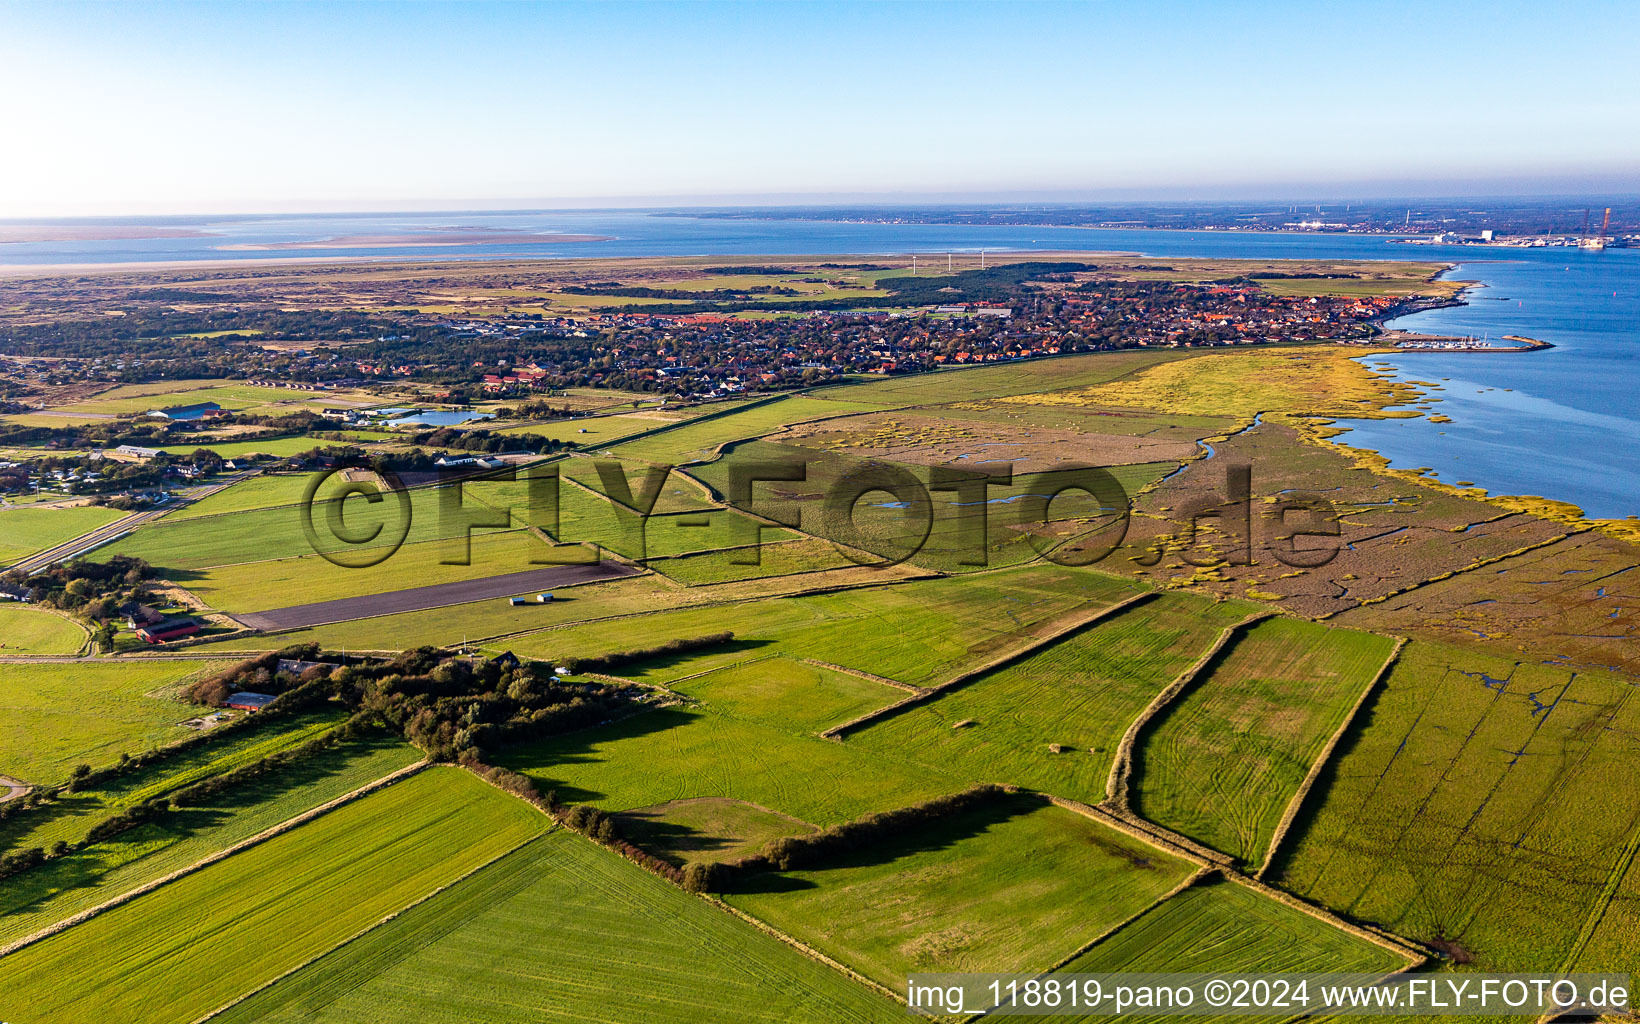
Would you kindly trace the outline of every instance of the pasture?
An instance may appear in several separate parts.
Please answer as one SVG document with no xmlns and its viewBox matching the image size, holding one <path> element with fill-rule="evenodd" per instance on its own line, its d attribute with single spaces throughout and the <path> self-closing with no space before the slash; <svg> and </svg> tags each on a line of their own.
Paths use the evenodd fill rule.
<svg viewBox="0 0 1640 1024">
<path fill-rule="evenodd" d="M 533 777 L 542 791 L 554 790 L 562 802 L 594 805 L 608 811 L 621 811 L 704 797 L 744 801 L 822 827 L 961 789 L 951 778 L 909 768 L 827 740 L 794 734 L 789 729 L 688 708 L 666 707 L 643 712 L 602 726 L 507 748 L 495 757 L 499 763 Z"/>
<path fill-rule="evenodd" d="M 1062 968 L 1067 973 L 1140 972 L 1300 972 L 1304 971 L 1371 972 L 1396 970 L 1405 963 L 1400 956 L 1230 880 L 1210 879 L 1199 883 L 1158 904 Z"/>
<path fill-rule="evenodd" d="M 296 505 L 302 501 L 313 476 L 305 473 L 263 474 L 244 480 L 217 493 L 169 513 L 165 518 L 168 523 L 226 513 Z M 344 482 L 338 473 L 314 495 L 317 503 L 327 500 Z"/>
<path fill-rule="evenodd" d="M 65 615 L 11 602 L 0 603 L 0 656 L 40 656 L 77 654 L 88 644 L 89 634 L 85 627 Z"/>
<path fill-rule="evenodd" d="M 307 535 L 303 510 L 298 505 L 280 505 L 171 522 L 165 519 L 146 525 L 122 540 L 98 550 L 96 557 L 125 554 L 143 558 L 164 570 L 193 570 L 316 553 L 314 543 Z M 441 488 L 411 488 L 401 493 L 409 511 L 405 516 L 398 496 L 383 493 L 374 503 L 364 494 L 354 494 L 341 501 L 316 502 L 310 511 L 320 549 L 352 558 L 390 544 L 402 531 L 407 544 L 462 535 L 463 517 L 445 514 L 442 503 L 450 497 Z M 505 522 L 505 515 L 485 506 L 475 492 L 478 485 L 467 485 L 462 508 Z M 366 538 L 356 545 L 345 541 L 350 537 Z"/>
<path fill-rule="evenodd" d="M 599 1020 L 627 1024 L 692 1024 L 709 1019 L 764 1024 L 889 1024 L 904 1017 L 905 1010 L 773 938 L 568 832 L 558 830 L 540 838 L 250 998 L 218 1018 L 222 1024 L 398 1024 L 412 1020 L 435 1024 L 534 1024 Z"/>
<path fill-rule="evenodd" d="M 645 566 L 689 587 L 741 580 L 790 575 L 856 565 L 824 540 L 805 538 L 791 541 L 763 541 L 757 550 L 758 564 L 745 564 L 744 551 L 707 551 L 666 558 L 651 558 Z M 775 535 L 781 531 L 767 531 Z"/>
<path fill-rule="evenodd" d="M 632 843 L 680 867 L 692 863 L 724 863 L 757 853 L 772 839 L 809 833 L 814 829 L 805 822 L 742 801 L 712 797 L 700 797 L 622 811 L 616 816 L 618 832 Z"/>
<path fill-rule="evenodd" d="M 166 1024 L 195 1019 L 245 995 L 528 840 L 547 826 L 544 815 L 457 768 L 432 768 L 0 959 L 0 983 L 10 1015 L 33 1020 L 115 1020 L 131 1024 Z"/>
<path fill-rule="evenodd" d="M 1134 809 L 1140 814 L 1254 866 L 1260 864 L 1277 825 L 1317 756 L 1393 650 L 1392 640 L 1375 634 L 1326 627 L 1304 620 L 1281 617 L 1251 625 L 1212 661 L 1201 676 L 1141 732 L 1134 756 Z"/>
<path fill-rule="evenodd" d="M 903 689 L 784 657 L 773 657 L 714 671 L 675 683 L 674 689 L 695 699 L 702 707 L 714 713 L 739 718 L 801 734 L 818 733 L 834 725 L 895 702 L 907 695 Z"/>
<path fill-rule="evenodd" d="M 1349 743 L 1317 783 L 1319 798 L 1290 852 L 1278 860 L 1271 877 L 1302 896 L 1446 949 L 1475 969 L 1628 970 L 1635 964 L 1634 854 L 1640 822 L 1640 791 L 1632 784 L 1633 738 L 1640 729 L 1640 709 L 1628 680 L 1605 673 L 1584 673 L 1434 644 L 1410 643 Z"/>
<path fill-rule="evenodd" d="M 849 735 L 845 744 L 916 762 L 971 782 L 1005 782 L 1093 804 L 1103 802 L 1110 765 L 1125 730 L 1150 701 L 1211 645 L 1221 629 L 1244 617 L 1252 607 L 1242 602 L 1214 602 L 1190 595 L 1164 594 L 1125 610 L 951 691 Z"/>
<path fill-rule="evenodd" d="M 80 842 L 95 823 L 145 801 L 170 794 L 179 789 L 310 741 L 337 726 L 345 717 L 339 710 L 323 709 L 298 716 L 273 718 L 257 722 L 251 727 L 226 734 L 90 788 L 60 795 L 49 808 L 0 822 L 0 841 L 12 848 L 51 847 L 59 841 Z"/>
<path fill-rule="evenodd" d="M 116 510 L 87 505 L 64 508 L 39 508 L 17 507 L 0 508 L 0 567 L 6 566 L 119 520 L 127 514 Z"/>
<path fill-rule="evenodd" d="M 895 377 L 835 387 L 814 392 L 812 397 L 827 401 L 883 407 L 938 404 L 1023 394 L 1041 390 L 1046 380 L 1061 388 L 1084 387 L 1112 380 L 1144 368 L 1182 357 L 1182 353 L 1157 350 L 1132 351 L 1063 356 L 1047 359 L 945 369 L 929 373 Z"/>
<path fill-rule="evenodd" d="M 190 381 L 167 381 L 119 386 L 85 401 L 61 407 L 58 411 L 119 415 L 140 414 L 150 410 L 213 402 L 227 410 L 274 414 L 292 411 L 296 408 L 336 404 L 379 403 L 381 399 L 365 392 L 347 391 L 311 391 L 253 386 L 229 381 L 194 380 Z"/>
<path fill-rule="evenodd" d="M 734 631 L 737 648 L 623 668 L 621 674 L 652 683 L 748 659 L 747 650 L 764 651 L 773 644 L 781 655 L 825 661 L 918 686 L 936 685 L 988 660 L 1037 643 L 1039 634 L 1071 615 L 1081 615 L 1139 592 L 1133 584 L 1092 570 L 1052 565 L 1031 565 L 963 578 L 917 580 L 882 586 L 743 602 L 728 606 L 675 610 L 549 630 L 507 640 L 517 654 L 535 657 L 588 656 L 655 645 L 656 641 Z"/>
<path fill-rule="evenodd" d="M 1026 972 L 1046 969 L 1107 930 L 1138 913 L 1191 874 L 1193 866 L 1073 812 L 1024 796 L 931 823 L 902 838 L 846 854 L 817 868 L 753 876 L 738 883 L 727 901 L 903 994 L 908 972 L 974 971 Z"/>
<path fill-rule="evenodd" d="M 7 710 L 0 718 L 0 772 L 43 786 L 62 783 L 77 763 L 103 765 L 115 760 L 120 752 L 139 752 L 189 734 L 179 723 L 196 712 L 171 696 L 182 683 L 219 666 L 208 661 L 164 661 L 87 663 L 0 664 L 0 706 Z"/>
<path fill-rule="evenodd" d="M 210 568 L 174 576 L 213 608 L 233 612 L 248 612 L 395 591 L 525 571 L 542 567 L 531 562 L 536 559 L 589 557 L 590 552 L 578 551 L 572 557 L 528 531 L 487 532 L 475 530 L 469 547 L 458 538 L 407 544 L 377 565 L 355 568 L 336 564 L 315 553 Z M 468 564 L 447 564 L 464 558 Z"/>
<path fill-rule="evenodd" d="M 629 436 L 659 428 L 687 417 L 657 411 L 651 412 L 584 417 L 560 421 L 520 423 L 496 428 L 502 435 L 525 434 L 550 438 L 585 448 L 606 448 Z"/>
<path fill-rule="evenodd" d="M 824 400 L 803 396 L 792 396 L 778 399 L 724 415 L 707 418 L 650 436 L 618 445 L 612 451 L 617 456 L 668 465 L 678 465 L 712 459 L 724 444 L 772 433 L 787 425 L 823 417 L 870 410 L 872 406 L 840 400 Z"/>
<path fill-rule="evenodd" d="M 422 753 L 394 737 L 380 736 L 346 744 L 235 787 L 196 806 L 172 810 L 164 817 L 50 861 L 22 875 L 0 882 L 0 944 L 11 942 L 194 863 L 419 760 Z"/>
</svg>

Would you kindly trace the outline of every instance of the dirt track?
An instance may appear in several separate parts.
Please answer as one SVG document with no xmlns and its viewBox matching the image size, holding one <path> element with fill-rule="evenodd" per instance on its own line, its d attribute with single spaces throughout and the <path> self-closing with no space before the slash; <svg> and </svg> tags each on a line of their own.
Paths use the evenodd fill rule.
<svg viewBox="0 0 1640 1024">
<path fill-rule="evenodd" d="M 365 596 L 293 606 L 280 609 L 233 615 L 234 619 L 251 628 L 266 631 L 307 627 L 404 612 L 425 610 L 493 598 L 500 598 L 566 586 L 634 575 L 638 570 L 619 563 L 605 561 L 594 564 L 559 566 Z"/>
</svg>

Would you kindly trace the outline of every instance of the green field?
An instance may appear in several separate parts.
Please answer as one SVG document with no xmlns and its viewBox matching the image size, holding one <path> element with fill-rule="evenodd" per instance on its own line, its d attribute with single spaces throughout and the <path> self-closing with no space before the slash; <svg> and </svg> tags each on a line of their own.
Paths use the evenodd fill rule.
<svg viewBox="0 0 1640 1024">
<path fill-rule="evenodd" d="M 617 815 L 619 835 L 645 850 L 677 865 L 728 862 L 758 853 L 772 839 L 814 832 L 813 827 L 788 816 L 740 801 L 713 796 L 672 801 L 650 807 L 628 809 Z"/>
<path fill-rule="evenodd" d="M 208 661 L 163 661 L 100 663 L 0 664 L 0 707 L 7 709 L 0 719 L 0 772 L 37 784 L 49 785 L 65 781 L 76 763 L 103 765 L 115 760 L 120 752 L 135 753 L 190 734 L 179 723 L 198 712 L 170 696 L 184 680 L 217 667 Z"/>
<path fill-rule="evenodd" d="M 301 502 L 312 479 L 312 475 L 303 473 L 260 475 L 242 481 L 199 501 L 174 511 L 165 517 L 167 523 L 232 512 L 238 512 L 282 506 L 294 506 Z M 330 484 L 316 493 L 315 501 L 323 501 L 343 482 L 339 474 L 330 478 Z"/>
<path fill-rule="evenodd" d="M 992 658 L 1034 642 L 1035 631 L 1047 629 L 1067 615 L 1111 604 L 1138 591 L 1131 583 L 1092 570 L 1036 564 L 958 579 L 932 579 L 845 591 L 753 601 L 730 606 L 678 610 L 555 629 L 509 639 L 506 644 L 522 656 L 543 657 L 588 656 L 655 645 L 656 641 L 734 631 L 738 643 L 763 652 L 773 644 L 783 656 L 812 658 L 916 685 L 935 685 Z M 623 675 L 654 683 L 748 659 L 743 645 L 685 658 L 672 658 L 621 669 Z"/>
<path fill-rule="evenodd" d="M 419 760 L 421 753 L 395 737 L 384 736 L 346 744 L 236 787 L 195 807 L 175 809 L 161 819 L 53 860 L 22 875 L 0 882 L 0 944 L 13 941 L 226 849 L 261 832 Z"/>
<path fill-rule="evenodd" d="M 566 443 L 586 447 L 605 448 L 626 437 L 665 426 L 676 418 L 671 415 L 657 413 L 596 416 L 561 421 L 522 424 L 498 428 L 501 434 L 528 434 L 556 439 Z"/>
<path fill-rule="evenodd" d="M 614 455 L 669 465 L 677 465 L 711 459 L 724 443 L 769 434 L 786 425 L 822 417 L 871 410 L 873 406 L 859 403 L 794 396 L 758 405 L 749 409 L 692 423 L 648 437 L 622 444 L 612 450 Z"/>
<path fill-rule="evenodd" d="M 1066 356 L 1045 360 L 1022 361 L 996 365 L 957 368 L 830 388 L 815 392 L 813 397 L 823 400 L 893 407 L 932 404 L 1016 395 L 1040 391 L 1050 380 L 1055 388 L 1083 387 L 1111 380 L 1149 366 L 1189 354 L 1151 350 Z"/>
<path fill-rule="evenodd" d="M 902 839 L 844 856 L 820 868 L 756 876 L 739 883 L 728 901 L 903 994 L 907 974 L 916 971 L 1036 971 L 1048 968 L 1104 932 L 1137 913 L 1186 878 L 1194 867 L 1077 814 L 1027 798 L 933 822 Z"/>
<path fill-rule="evenodd" d="M 528 481 L 522 479 L 513 482 L 489 481 L 472 483 L 467 488 L 468 500 L 511 511 L 513 524 L 540 527 L 563 543 L 596 543 L 628 558 L 665 557 L 747 543 L 754 538 L 751 519 L 731 510 L 711 507 L 692 497 L 699 492 L 691 486 L 686 494 L 657 499 L 655 511 L 646 518 L 604 496 L 565 480 L 559 483 L 556 529 L 545 506 L 538 508 Z M 600 486 L 593 468 L 580 462 L 565 465 L 572 478 L 585 478 Z M 630 462 L 629 487 L 637 493 L 644 485 L 637 464 Z M 777 541 L 794 537 L 790 530 L 772 529 L 761 532 L 764 540 Z M 673 482 L 663 485 L 663 495 L 686 486 Z M 691 510 L 663 514 L 668 507 Z"/>
<path fill-rule="evenodd" d="M 744 564 L 744 551 L 713 551 L 647 561 L 647 567 L 685 585 L 696 586 L 809 572 L 855 565 L 827 541 L 807 538 L 786 542 L 766 541 L 758 548 L 758 564 Z"/>
<path fill-rule="evenodd" d="M 78 506 L 69 508 L 0 508 L 0 566 L 5 566 L 114 522 L 128 514 L 117 510 L 93 506 Z"/>
<path fill-rule="evenodd" d="M 322 709 L 298 716 L 269 718 L 172 755 L 88 789 L 59 795 L 48 808 L 0 821 L 0 844 L 16 848 L 51 848 L 57 841 L 80 842 L 94 823 L 143 802 L 312 740 L 339 725 L 345 716 L 340 709 Z"/>
<path fill-rule="evenodd" d="M 961 789 L 952 779 L 872 757 L 831 741 L 798 735 L 784 728 L 686 708 L 659 708 L 592 729 L 506 749 L 496 757 L 500 763 L 534 777 L 542 790 L 555 790 L 562 802 L 591 804 L 613 812 L 702 797 L 738 799 L 821 827 Z"/>
<path fill-rule="evenodd" d="M 1274 830 L 1313 762 L 1394 648 L 1391 639 L 1369 633 L 1329 628 L 1303 620 L 1281 617 L 1258 623 L 1242 633 L 1189 689 L 1146 728 L 1134 753 L 1134 806 L 1138 813 L 1251 864 L 1261 864 Z"/>
<path fill-rule="evenodd" d="M 1451 944 L 1482 970 L 1577 969 L 1626 971 L 1640 967 L 1635 951 L 1634 853 L 1640 825 L 1640 790 L 1632 784 L 1633 738 L 1640 729 L 1640 707 L 1628 680 L 1603 673 L 1581 673 L 1426 643 L 1412 643 L 1402 654 L 1354 739 L 1317 784 L 1324 797 L 1271 877 L 1308 898 L 1421 940 Z"/>
<path fill-rule="evenodd" d="M 526 571 L 544 566 L 531 563 L 531 559 L 553 557 L 554 547 L 528 531 L 516 530 L 505 532 L 475 531 L 468 550 L 457 540 L 436 540 L 406 545 L 376 566 L 354 568 L 336 565 L 318 553 L 208 568 L 189 575 L 185 585 L 211 607 L 231 612 L 247 612 L 380 593 Z M 467 559 L 469 564 L 444 564 L 455 559 Z M 567 560 L 573 556 L 561 552 L 556 557 Z M 584 552 L 572 557 L 589 557 Z"/>
<path fill-rule="evenodd" d="M 1152 699 L 1210 646 L 1221 630 L 1246 615 L 1252 606 L 1241 602 L 1215 602 L 1189 595 L 1165 594 L 1142 603 L 948 693 L 850 735 L 845 744 L 909 759 L 972 782 L 1007 782 L 1097 805 L 1103 800 L 1112 759 L 1124 731 Z"/>
<path fill-rule="evenodd" d="M 908 559 L 915 566 L 951 573 L 969 573 L 1025 562 L 1092 529 L 1097 534 L 1113 522 L 1099 501 L 1075 485 L 1081 477 L 1073 473 L 1023 474 L 1009 485 L 989 484 L 983 494 L 914 489 L 897 497 L 879 489 L 862 494 L 852 509 L 831 508 L 833 496 L 851 493 L 835 489 L 853 472 L 866 469 L 871 460 L 841 451 L 816 449 L 762 440 L 736 446 L 736 459 L 803 466 L 803 482 L 759 484 L 751 511 L 801 515 L 800 529 L 883 557 Z M 1169 462 L 1117 466 L 1106 469 L 1109 481 L 1131 496 L 1176 467 Z M 729 490 L 729 464 L 725 459 L 700 468 L 697 476 L 723 494 Z M 1046 508 L 1021 500 L 1028 494 L 1051 494 L 1064 489 Z M 917 481 L 929 481 L 928 467 L 905 467 Z"/>
<path fill-rule="evenodd" d="M 903 1018 L 905 1010 L 783 944 L 568 832 L 554 831 L 264 991 L 220 1017 L 221 1024 L 400 1024 L 409 1020 L 434 1024 L 538 1024 L 549 1021 L 624 1024 L 696 1024 L 703 1021 L 887 1024 Z"/>
<path fill-rule="evenodd" d="M 904 698 L 908 693 L 895 687 L 783 657 L 774 657 L 723 669 L 675 683 L 673 688 L 697 700 L 708 711 L 804 734 L 818 732 Z"/>
<path fill-rule="evenodd" d="M 567 479 L 576 481 L 601 494 L 607 494 L 603 474 L 611 467 L 619 467 L 634 497 L 648 485 L 648 474 L 655 470 L 652 465 L 642 462 L 601 457 L 587 458 L 569 458 L 559 463 L 560 473 Z M 668 475 L 660 487 L 651 510 L 652 514 L 715 509 L 723 506 L 708 499 L 704 487 L 675 471 Z"/>
<path fill-rule="evenodd" d="M 1227 879 L 1199 883 L 1158 905 L 1064 967 L 1066 973 L 1165 972 L 1300 972 L 1305 971 L 1370 972 L 1395 970 L 1405 963 L 1400 956 Z"/>
<path fill-rule="evenodd" d="M 302 391 L 293 389 L 260 387 L 221 381 L 198 380 L 163 382 L 119 386 L 87 401 L 61 407 L 62 412 L 84 412 L 116 415 L 142 413 L 155 409 L 214 402 L 226 410 L 237 411 L 252 410 L 260 412 L 278 407 L 319 406 L 345 399 L 352 400 L 370 397 L 359 392 Z"/>
<path fill-rule="evenodd" d="M 10 602 L 0 603 L 0 656 L 26 655 L 30 656 L 71 655 L 79 653 L 88 642 L 89 634 L 83 626 L 63 615 Z"/>
<path fill-rule="evenodd" d="M 161 1024 L 193 1020 L 247 994 L 522 843 L 545 828 L 547 819 L 528 805 L 498 791 L 458 768 L 433 768 L 1 959 L 0 982 L 9 1014 L 19 1019 Z"/>
<path fill-rule="evenodd" d="M 124 554 L 140 557 L 168 570 L 192 570 L 315 553 L 315 545 L 307 534 L 301 507 L 286 505 L 170 522 L 163 518 L 100 550 L 96 557 Z M 312 521 L 320 549 L 352 558 L 363 552 L 384 549 L 403 530 L 405 544 L 462 535 L 462 517 L 443 514 L 441 488 L 413 488 L 401 493 L 408 504 L 408 528 L 399 498 L 388 493 L 372 504 L 365 495 L 354 495 L 341 502 L 318 502 L 312 508 Z M 501 514 L 478 501 L 470 484 L 461 508 L 490 516 Z M 356 545 L 344 542 L 346 536 L 370 538 Z M 340 530 L 332 530 L 332 514 L 341 516 Z M 170 577 L 185 583 L 186 574 Z"/>
</svg>

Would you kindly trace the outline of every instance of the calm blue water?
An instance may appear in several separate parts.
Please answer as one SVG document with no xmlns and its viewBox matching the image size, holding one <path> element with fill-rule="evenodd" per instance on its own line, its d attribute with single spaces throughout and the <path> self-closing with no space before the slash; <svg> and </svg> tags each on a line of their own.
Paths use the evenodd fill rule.
<svg viewBox="0 0 1640 1024">
<path fill-rule="evenodd" d="M 471 410 L 412 410 L 403 415 L 395 415 L 385 421 L 390 426 L 409 425 L 438 426 L 454 426 L 469 422 L 494 418 L 490 415 Z M 398 413 L 402 410 L 376 410 L 380 412 Z"/>
<path fill-rule="evenodd" d="M 1640 515 L 1640 249 L 1596 251 L 1399 245 L 1371 236 L 869 224 L 665 217 L 642 211 L 551 213 L 445 213 L 160 220 L 213 233 L 210 238 L 0 244 L 0 265 L 333 257 L 468 259 L 766 254 L 901 254 L 1043 249 L 1122 251 L 1164 256 L 1437 260 L 1463 263 L 1456 276 L 1485 282 L 1467 307 L 1431 311 L 1403 319 L 1394 326 L 1437 333 L 1526 335 L 1555 343 L 1552 351 L 1517 355 L 1405 355 L 1388 358 L 1400 376 L 1443 383 L 1437 411 L 1454 419 L 1448 425 L 1419 420 L 1361 421 L 1343 440 L 1381 451 L 1398 467 L 1430 466 L 1446 481 L 1470 480 L 1496 493 L 1539 494 L 1576 503 L 1596 517 Z M 218 246 L 316 240 L 357 235 L 421 234 L 456 226 L 613 236 L 607 241 L 571 243 L 525 238 L 514 244 L 481 246 L 233 251 Z"/>
</svg>

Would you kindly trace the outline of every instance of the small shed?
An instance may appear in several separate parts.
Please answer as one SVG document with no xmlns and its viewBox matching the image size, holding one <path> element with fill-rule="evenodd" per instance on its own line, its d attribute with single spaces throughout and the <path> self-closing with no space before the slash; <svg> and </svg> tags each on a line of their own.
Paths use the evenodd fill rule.
<svg viewBox="0 0 1640 1024">
<path fill-rule="evenodd" d="M 551 603 L 554 598 L 553 594 L 549 592 L 545 592 L 536 594 L 536 599 L 537 603 Z"/>
<path fill-rule="evenodd" d="M 527 603 L 526 599 L 523 597 L 512 597 L 508 599 L 511 606 L 521 606 Z"/>
</svg>

